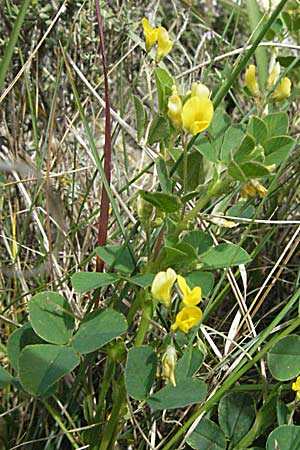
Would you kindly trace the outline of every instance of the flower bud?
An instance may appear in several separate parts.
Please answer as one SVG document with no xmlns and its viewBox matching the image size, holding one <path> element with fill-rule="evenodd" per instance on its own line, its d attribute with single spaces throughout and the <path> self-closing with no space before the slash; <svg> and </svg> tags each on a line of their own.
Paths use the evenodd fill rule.
<svg viewBox="0 0 300 450">
<path fill-rule="evenodd" d="M 173 46 L 173 42 L 169 39 L 169 35 L 167 30 L 163 27 L 159 27 L 158 30 L 157 37 L 158 45 L 156 55 L 156 62 L 158 62 L 166 56 L 168 55 L 168 54 L 171 50 Z"/>
<path fill-rule="evenodd" d="M 162 359 L 162 376 L 166 379 L 168 379 L 173 386 L 176 386 L 176 382 L 174 372 L 177 359 L 176 351 L 173 345 L 169 345 Z"/>
<path fill-rule="evenodd" d="M 137 204 L 137 212 L 138 216 L 142 223 L 149 221 L 153 211 L 153 206 L 148 202 L 141 197 L 138 197 Z"/>
<path fill-rule="evenodd" d="M 191 97 L 197 96 L 200 97 L 205 97 L 209 98 L 210 94 L 210 90 L 203 84 L 198 82 L 193 82 L 191 86 Z"/>
<path fill-rule="evenodd" d="M 280 101 L 288 98 L 291 94 L 291 82 L 288 77 L 284 77 L 278 87 L 277 87 L 272 95 L 272 99 L 275 101 Z"/>
<path fill-rule="evenodd" d="M 255 97 L 260 95 L 260 92 L 258 83 L 256 79 L 256 66 L 254 65 L 249 65 L 249 66 L 245 73 L 245 81 L 246 85 L 253 96 L 255 96 Z"/>
<path fill-rule="evenodd" d="M 272 70 L 269 75 L 267 82 L 267 89 L 271 89 L 276 83 L 278 79 L 280 72 L 280 65 L 278 61 L 274 66 Z"/>
</svg>

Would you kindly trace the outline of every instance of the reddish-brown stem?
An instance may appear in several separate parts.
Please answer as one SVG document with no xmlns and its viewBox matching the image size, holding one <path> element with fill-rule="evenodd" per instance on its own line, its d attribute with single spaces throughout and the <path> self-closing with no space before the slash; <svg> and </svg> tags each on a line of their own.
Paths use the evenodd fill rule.
<svg viewBox="0 0 300 450">
<path fill-rule="evenodd" d="M 108 76 L 105 53 L 104 39 L 102 17 L 101 17 L 99 0 L 95 0 L 96 14 L 97 18 L 99 35 L 104 79 L 105 97 L 105 135 L 104 158 L 104 171 L 108 182 L 110 185 L 111 173 L 111 128 L 110 107 L 110 103 L 108 83 Z M 99 222 L 98 229 L 98 246 L 105 246 L 107 239 L 109 207 L 109 199 L 104 184 L 102 187 Z M 104 261 L 97 255 L 96 264 L 96 272 L 103 272 Z"/>
</svg>

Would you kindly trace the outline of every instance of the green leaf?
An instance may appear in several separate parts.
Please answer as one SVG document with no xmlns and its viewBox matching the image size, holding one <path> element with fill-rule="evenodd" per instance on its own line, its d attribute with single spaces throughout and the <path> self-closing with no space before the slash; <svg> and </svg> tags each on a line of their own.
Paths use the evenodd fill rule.
<svg viewBox="0 0 300 450">
<path fill-rule="evenodd" d="M 270 114 L 265 117 L 264 118 L 264 122 L 267 126 L 268 130 L 268 137 L 279 136 L 281 136 L 287 134 L 289 122 L 287 113 L 279 112 L 278 113 L 274 113 Z"/>
<path fill-rule="evenodd" d="M 46 341 L 55 344 L 67 344 L 73 333 L 74 323 L 75 323 L 72 311 L 66 299 L 57 293 L 51 292 L 45 292 L 35 295 L 30 301 L 28 307 L 30 320 L 35 333 Z"/>
<path fill-rule="evenodd" d="M 162 250 L 157 261 L 158 267 L 159 265 L 160 270 L 165 270 L 169 267 L 176 269 L 180 269 L 183 265 L 187 270 L 198 258 L 194 248 L 189 244 L 185 242 L 181 241 L 173 247 L 165 246 Z"/>
<path fill-rule="evenodd" d="M 246 251 L 238 245 L 230 243 L 223 243 L 211 249 L 201 257 L 201 262 L 207 267 L 211 269 L 223 268 L 227 268 L 236 265 L 243 264 L 247 264 L 251 260 L 250 257 Z"/>
<path fill-rule="evenodd" d="M 179 210 L 182 206 L 180 199 L 176 195 L 160 192 L 151 193 L 146 191 L 139 191 L 141 197 L 160 210 L 167 213 L 173 213 Z"/>
<path fill-rule="evenodd" d="M 172 188 L 171 178 L 170 177 L 165 160 L 161 158 L 157 158 L 155 161 L 156 166 L 160 184 L 162 189 L 162 191 L 166 193 L 171 192 Z"/>
<path fill-rule="evenodd" d="M 199 230 L 195 230 L 185 234 L 182 239 L 182 242 L 185 242 L 191 245 L 195 250 L 198 255 L 200 255 L 208 251 L 213 245 L 213 241 L 210 235 L 207 233 L 203 231 Z"/>
<path fill-rule="evenodd" d="M 106 286 L 112 284 L 117 281 L 119 281 L 119 277 L 111 274 L 106 273 L 88 272 L 79 272 L 74 274 L 71 278 L 73 288 L 80 293 L 88 292 L 98 288 Z"/>
<path fill-rule="evenodd" d="M 147 403 L 151 408 L 160 410 L 167 409 L 173 409 L 185 407 L 185 406 L 200 402 L 204 400 L 206 395 L 206 386 L 201 380 L 195 379 L 184 379 L 186 380 L 179 381 L 176 386 L 168 385 L 163 388 L 159 391 L 154 394 L 148 399 Z"/>
<path fill-rule="evenodd" d="M 191 151 L 187 157 L 187 175 L 188 173 L 187 182 L 187 191 L 192 191 L 205 182 L 205 176 L 207 172 L 207 167 L 206 169 L 205 162 L 202 156 L 199 152 L 195 151 Z M 183 160 L 179 164 L 176 172 L 180 176 L 180 181 L 183 185 L 184 171 L 184 165 Z M 206 163 L 207 166 L 207 160 Z"/>
<path fill-rule="evenodd" d="M 147 120 L 147 116 L 146 111 L 142 102 L 138 96 L 133 95 L 134 104 L 135 110 L 136 120 L 137 134 L 138 142 L 140 142 L 144 134 L 146 124 Z"/>
<path fill-rule="evenodd" d="M 127 323 L 125 317 L 120 313 L 110 308 L 103 311 L 98 310 L 88 314 L 79 325 L 79 328 L 72 340 L 73 347 L 80 353 L 85 354 L 90 353 L 99 349 L 109 342 L 125 333 L 127 329 Z"/>
<path fill-rule="evenodd" d="M 239 203 L 235 205 L 234 205 L 227 210 L 226 214 L 229 216 L 237 217 L 242 218 L 248 218 L 250 219 L 254 217 L 255 213 L 255 207 L 252 205 L 248 205 L 243 203 Z"/>
<path fill-rule="evenodd" d="M 176 384 L 188 378 L 190 378 L 198 371 L 202 364 L 204 360 L 204 354 L 196 347 L 188 346 L 184 352 L 183 356 L 179 360 L 176 365 L 175 370 L 175 376 Z"/>
<path fill-rule="evenodd" d="M 248 179 L 255 178 L 261 178 L 270 175 L 270 168 L 265 164 L 260 163 L 262 162 L 256 161 L 249 161 L 246 163 L 241 165 L 241 169 L 242 171 Z"/>
<path fill-rule="evenodd" d="M 270 371 L 273 377 L 278 380 L 282 381 L 286 381 L 298 376 L 300 372 L 300 336 L 295 335 L 292 335 L 281 338 L 278 342 L 276 342 L 268 354 L 268 363 Z"/>
<path fill-rule="evenodd" d="M 217 162 L 218 160 L 218 153 L 215 147 L 210 143 L 206 137 L 200 134 L 196 137 L 193 147 L 195 147 L 198 152 L 212 162 Z"/>
<path fill-rule="evenodd" d="M 8 371 L 2 367 L 0 365 L 0 389 L 2 389 L 8 384 L 12 381 L 12 377 Z"/>
<path fill-rule="evenodd" d="M 191 289 L 195 287 L 196 286 L 200 286 L 202 290 L 202 296 L 206 298 L 209 294 L 213 286 L 214 282 L 214 276 L 212 273 L 208 272 L 196 271 L 192 271 L 194 272 L 189 273 L 186 277 L 188 284 Z"/>
<path fill-rule="evenodd" d="M 300 426 L 290 425 L 283 425 L 276 428 L 272 431 L 268 437 L 266 446 L 266 450 L 272 450 L 276 449 L 285 450 L 299 450 L 300 434 Z"/>
<path fill-rule="evenodd" d="M 259 118 L 260 117 L 253 116 L 250 121 L 247 130 L 247 132 L 255 138 L 257 144 L 261 144 L 267 139 L 268 135 L 268 129 L 266 125 L 263 120 Z"/>
<path fill-rule="evenodd" d="M 233 392 L 222 398 L 218 407 L 218 415 L 219 423 L 223 431 L 233 444 L 236 445 L 249 430 L 255 418 L 256 414 L 255 402 L 249 394 L 241 392 Z"/>
<path fill-rule="evenodd" d="M 128 351 L 128 354 L 125 372 L 125 382 L 128 395 L 137 400 L 141 400 L 146 399 L 155 380 L 157 368 L 157 358 L 156 354 L 150 346 L 143 345 L 143 346 L 132 348 Z"/>
<path fill-rule="evenodd" d="M 156 275 L 148 273 L 146 274 L 140 274 L 129 278 L 128 280 L 129 282 L 141 287 L 145 288 L 150 287 L 155 276 Z"/>
<path fill-rule="evenodd" d="M 79 356 L 74 351 L 72 348 L 60 345 L 44 344 L 26 346 L 22 351 L 19 360 L 19 365 L 20 381 L 24 389 L 31 394 L 35 396 L 44 396 L 54 384 L 65 375 L 73 370 L 80 362 Z"/>
<path fill-rule="evenodd" d="M 242 141 L 240 146 L 236 152 L 234 156 L 234 160 L 240 165 L 252 158 L 251 157 L 252 151 L 254 150 L 256 143 L 254 137 L 249 134 L 245 135 Z"/>
<path fill-rule="evenodd" d="M 287 136 L 276 136 L 278 137 L 273 137 L 265 141 L 264 145 L 266 158 L 264 163 L 267 165 L 275 164 L 279 164 L 287 158 L 291 151 L 294 145 L 294 141 L 291 137 Z"/>
<path fill-rule="evenodd" d="M 202 450 L 225 450 L 227 447 L 226 439 L 220 427 L 209 419 L 203 418 L 189 437 L 188 436 L 187 442 L 193 449 Z"/>
<path fill-rule="evenodd" d="M 119 246 L 117 245 L 105 245 L 107 246 L 97 247 L 96 250 L 97 255 L 107 264 L 113 267 L 117 271 L 125 273 L 131 273 L 135 268 L 135 261 L 134 261 L 131 253 L 126 245 Z"/>
<path fill-rule="evenodd" d="M 15 330 L 10 336 L 8 340 L 7 347 L 7 351 L 8 357 L 12 366 L 17 373 L 19 370 L 19 366 L 18 362 L 20 353 L 25 346 L 30 345 L 45 343 L 37 334 L 35 334 L 33 329 L 30 323 L 25 323 L 22 327 Z"/>
<path fill-rule="evenodd" d="M 300 66 L 300 64 L 299 57 L 295 56 L 278 56 L 276 59 L 280 64 L 283 67 L 287 67 L 291 65 L 294 61 L 298 60 L 298 62 L 292 67 L 295 68 L 299 68 Z M 300 25 L 299 21 L 297 24 L 298 28 Z"/>
<path fill-rule="evenodd" d="M 224 137 L 226 131 L 230 126 L 231 121 L 229 116 L 224 113 L 224 108 L 217 108 L 214 114 L 212 121 L 208 130 L 209 135 L 214 146 L 216 150 L 216 154 L 219 155 L 223 141 Z"/>
<path fill-rule="evenodd" d="M 168 97 L 172 94 L 172 85 L 174 84 L 173 79 L 165 69 L 159 68 L 154 69 L 154 73 L 157 89 L 159 104 L 159 108 L 161 112 L 166 112 L 167 110 Z"/>
<path fill-rule="evenodd" d="M 157 115 L 155 115 L 152 121 L 149 129 L 148 138 L 148 144 L 151 145 L 164 141 L 170 136 L 170 127 L 169 122 L 165 117 Z"/>
<path fill-rule="evenodd" d="M 244 133 L 241 127 L 237 127 L 231 126 L 226 130 L 220 153 L 220 159 L 223 163 L 227 164 L 230 160 L 231 155 L 234 155 L 239 147 L 243 138 L 244 134 Z"/>
</svg>

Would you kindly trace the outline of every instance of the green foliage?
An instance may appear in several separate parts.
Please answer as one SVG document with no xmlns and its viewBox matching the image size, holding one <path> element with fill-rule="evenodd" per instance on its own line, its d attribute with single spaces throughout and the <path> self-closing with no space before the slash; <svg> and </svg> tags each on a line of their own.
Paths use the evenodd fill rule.
<svg viewBox="0 0 300 450">
<path fill-rule="evenodd" d="M 250 257 L 246 251 L 238 245 L 230 243 L 224 243 L 212 248 L 211 248 L 201 257 L 201 261 L 204 265 L 205 268 L 214 269 L 223 268 L 227 268 L 236 265 L 243 264 L 247 264 L 251 260 Z"/>
<path fill-rule="evenodd" d="M 14 370 L 18 373 L 19 369 L 19 362 L 18 362 L 20 354 L 23 348 L 28 345 L 40 344 L 45 343 L 38 335 L 36 335 L 30 323 L 25 323 L 21 328 L 17 328 L 10 336 L 8 340 L 7 347 L 7 351 L 8 357 L 12 366 Z"/>
<path fill-rule="evenodd" d="M 188 346 L 183 355 L 179 360 L 176 365 L 175 372 L 175 376 L 176 384 L 186 379 L 190 378 L 199 370 L 202 365 L 205 355 L 196 347 Z"/>
<path fill-rule="evenodd" d="M 158 209 L 166 213 L 173 213 L 178 211 L 182 206 L 180 199 L 176 195 L 159 192 L 152 193 L 145 191 L 140 191 L 141 197 L 148 202 Z"/>
<path fill-rule="evenodd" d="M 128 354 L 125 372 L 125 377 L 126 387 L 128 395 L 137 400 L 142 400 L 147 398 L 156 377 L 157 365 L 157 356 L 153 349 L 149 346 L 144 345 L 139 347 L 131 348 L 128 352 Z"/>
<path fill-rule="evenodd" d="M 289 380 L 297 376 L 300 372 L 300 336 L 295 335 L 284 337 L 274 344 L 274 345 L 268 354 L 268 365 L 271 373 L 274 378 L 278 380 L 283 381 Z"/>
<path fill-rule="evenodd" d="M 35 345 L 28 345 L 21 352 L 19 360 L 19 371 L 20 381 L 24 389 L 31 394 L 35 396 L 45 396 L 52 386 L 65 375 L 73 370 L 81 362 L 79 357 L 72 348 L 61 345 L 45 344 L 37 344 Z"/>
<path fill-rule="evenodd" d="M 138 97 L 134 95 L 133 97 L 135 110 L 136 117 L 137 135 L 138 141 L 140 142 L 144 134 L 145 128 L 146 127 L 147 115 L 143 104 L 139 97 Z"/>
<path fill-rule="evenodd" d="M 135 267 L 135 262 L 132 255 L 127 246 L 107 245 L 102 247 L 97 247 L 96 250 L 97 255 L 106 263 L 116 270 L 125 273 L 129 273 L 133 271 Z"/>
<path fill-rule="evenodd" d="M 156 115 L 153 119 L 150 126 L 148 134 L 148 144 L 151 145 L 162 142 L 167 140 L 170 134 L 170 128 L 168 120 L 164 117 L 159 115 Z"/>
<path fill-rule="evenodd" d="M 171 95 L 172 91 L 173 79 L 166 70 L 159 67 L 154 70 L 154 74 L 156 85 L 158 97 L 160 112 L 166 112 L 167 110 L 168 97 Z"/>
<path fill-rule="evenodd" d="M 117 276 L 110 274 L 106 273 L 88 272 L 77 272 L 72 277 L 72 284 L 75 290 L 81 293 L 88 292 L 95 289 L 106 286 L 110 285 L 119 280 Z"/>
<path fill-rule="evenodd" d="M 0 366 L 0 389 L 2 389 L 8 384 L 12 381 L 12 378 L 8 371 L 4 369 L 4 368 Z"/>
<path fill-rule="evenodd" d="M 75 323 L 72 311 L 66 299 L 60 295 L 53 292 L 43 292 L 45 293 L 38 294 L 31 299 L 28 306 L 31 325 L 37 335 L 45 341 L 55 344 L 67 344 L 73 333 L 74 323 Z"/>
<path fill-rule="evenodd" d="M 72 339 L 72 345 L 77 352 L 84 354 L 90 353 L 99 349 L 109 342 L 125 333 L 127 329 L 127 323 L 125 317 L 120 313 L 112 309 L 108 308 L 103 311 L 99 310 L 87 314 L 81 322 L 77 331 Z"/>
<path fill-rule="evenodd" d="M 272 450 L 277 447 L 281 450 L 295 450 L 299 447 L 300 433 L 300 427 L 293 425 L 283 425 L 274 429 L 269 436 L 267 441 L 266 450 Z"/>
<path fill-rule="evenodd" d="M 248 432 L 255 418 L 256 414 L 255 402 L 249 394 L 233 392 L 221 399 L 218 408 L 218 417 L 220 426 L 227 438 L 235 445 L 240 441 L 243 436 Z"/>
<path fill-rule="evenodd" d="M 192 433 L 187 440 L 188 444 L 194 449 L 209 450 L 224 450 L 227 448 L 226 439 L 220 427 L 210 420 L 203 418 Z"/>
<path fill-rule="evenodd" d="M 186 378 L 176 383 L 176 386 L 168 385 L 153 394 L 147 401 L 148 404 L 151 408 L 161 410 L 166 409 L 170 409 L 181 408 L 193 404 L 198 403 L 204 400 L 206 395 L 206 386 L 201 380 L 189 378 Z"/>
</svg>

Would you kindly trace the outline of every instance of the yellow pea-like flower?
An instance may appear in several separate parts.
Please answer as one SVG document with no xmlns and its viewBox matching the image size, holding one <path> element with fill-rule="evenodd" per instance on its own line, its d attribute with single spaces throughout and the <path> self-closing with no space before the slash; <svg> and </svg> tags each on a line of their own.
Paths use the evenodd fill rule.
<svg viewBox="0 0 300 450">
<path fill-rule="evenodd" d="M 144 17 L 142 20 L 142 24 L 144 32 L 145 38 L 146 50 L 148 53 L 156 42 L 158 37 L 158 28 L 152 28 L 147 18 Z"/>
<path fill-rule="evenodd" d="M 157 273 L 152 283 L 151 291 L 152 297 L 156 300 L 161 302 L 168 308 L 171 303 L 171 289 L 176 280 L 177 276 L 175 271 L 171 268 L 168 268 L 167 271 L 162 271 Z"/>
<path fill-rule="evenodd" d="M 173 89 L 173 94 L 169 97 L 168 102 L 168 115 L 171 120 L 176 128 L 180 130 L 182 127 L 182 119 L 181 115 L 182 111 L 182 102 L 176 90 L 176 88 Z"/>
<path fill-rule="evenodd" d="M 259 86 L 257 81 L 256 78 L 256 69 L 255 65 L 249 65 L 249 66 L 245 73 L 245 79 L 246 85 L 253 96 L 259 96 L 260 94 Z"/>
<path fill-rule="evenodd" d="M 162 359 L 162 376 L 170 381 L 173 386 L 176 386 L 175 374 L 174 372 L 176 364 L 177 358 L 176 351 L 173 345 L 169 345 Z"/>
<path fill-rule="evenodd" d="M 211 122 L 213 117 L 214 111 L 213 105 L 210 99 L 204 96 L 193 96 L 186 101 L 183 107 L 182 112 L 182 120 L 184 128 L 188 129 L 191 134 L 195 135 L 207 129 Z"/>
<path fill-rule="evenodd" d="M 299 398 L 300 398 L 300 376 L 298 376 L 295 382 L 292 383 L 292 390 L 296 392 L 296 396 Z"/>
<path fill-rule="evenodd" d="M 158 45 L 156 55 L 156 62 L 158 62 L 166 56 L 167 56 L 169 52 L 170 52 L 173 46 L 173 41 L 170 40 L 169 37 L 168 31 L 163 27 L 159 27 L 158 29 L 157 38 Z"/>
<path fill-rule="evenodd" d="M 201 309 L 195 306 L 187 306 L 182 309 L 176 316 L 176 320 L 175 322 L 171 327 L 172 330 L 175 331 L 179 328 L 182 332 L 186 333 L 193 327 L 199 323 L 202 317 L 202 313 Z"/>
<path fill-rule="evenodd" d="M 276 101 L 280 101 L 288 98 L 291 94 L 291 82 L 289 78 L 288 77 L 284 77 L 280 83 L 278 87 L 277 87 L 272 95 L 273 100 Z"/>
<path fill-rule="evenodd" d="M 186 281 L 185 278 L 180 275 L 177 275 L 177 283 L 179 288 L 183 295 L 183 297 L 182 302 L 184 306 L 195 306 L 201 301 L 202 291 L 201 287 L 197 286 L 195 287 L 191 290 Z"/>
<path fill-rule="evenodd" d="M 256 190 L 254 186 L 250 184 L 245 184 L 241 187 L 240 192 L 240 194 L 242 198 L 254 197 L 256 194 Z"/>
<path fill-rule="evenodd" d="M 193 82 L 191 86 L 191 97 L 197 96 L 201 97 L 203 96 L 209 98 L 210 96 L 210 91 L 204 84 L 197 82 Z"/>
<path fill-rule="evenodd" d="M 274 66 L 268 77 L 267 84 L 267 88 L 270 89 L 275 85 L 277 81 L 280 74 L 280 65 L 278 61 Z"/>
</svg>

